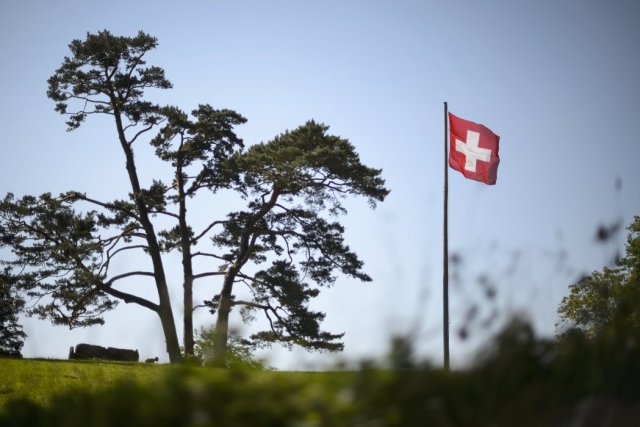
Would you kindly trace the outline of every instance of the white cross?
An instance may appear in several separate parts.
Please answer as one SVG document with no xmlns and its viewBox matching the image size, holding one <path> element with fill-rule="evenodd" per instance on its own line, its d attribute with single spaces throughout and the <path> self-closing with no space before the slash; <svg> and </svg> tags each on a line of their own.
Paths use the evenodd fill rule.
<svg viewBox="0 0 640 427">
<path fill-rule="evenodd" d="M 465 168 L 467 171 L 476 172 L 476 163 L 478 160 L 486 162 L 490 161 L 492 150 L 490 149 L 479 147 L 480 133 L 468 130 L 467 133 L 466 143 L 456 138 L 455 145 L 456 151 L 463 153 L 466 159 Z"/>
</svg>

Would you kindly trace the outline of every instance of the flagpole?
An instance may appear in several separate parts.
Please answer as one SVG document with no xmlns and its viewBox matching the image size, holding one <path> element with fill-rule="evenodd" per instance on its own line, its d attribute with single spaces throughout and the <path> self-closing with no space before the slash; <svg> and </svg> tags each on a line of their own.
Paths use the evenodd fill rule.
<svg viewBox="0 0 640 427">
<path fill-rule="evenodd" d="M 447 102 L 444 102 L 444 199 L 443 232 L 443 337 L 444 359 L 444 368 L 447 372 L 450 366 L 449 359 L 449 303 L 448 299 L 449 295 L 448 282 L 448 134 L 447 130 L 448 116 L 448 107 Z"/>
</svg>

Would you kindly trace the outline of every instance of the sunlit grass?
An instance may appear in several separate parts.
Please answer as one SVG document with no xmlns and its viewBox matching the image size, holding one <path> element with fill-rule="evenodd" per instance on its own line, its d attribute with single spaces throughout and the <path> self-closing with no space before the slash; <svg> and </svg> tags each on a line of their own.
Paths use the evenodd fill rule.
<svg viewBox="0 0 640 427">
<path fill-rule="evenodd" d="M 95 391 L 113 386 L 123 380 L 131 381 L 152 382 L 158 380 L 163 372 L 168 370 L 168 366 L 137 363 L 119 362 L 75 361 L 44 359 L 6 359 L 0 358 L 0 409 L 4 407 L 8 400 L 18 398 L 24 398 L 42 405 L 47 405 L 53 396 L 76 389 L 88 391 Z"/>
<path fill-rule="evenodd" d="M 93 361 L 75 361 L 8 359 L 0 359 L 0 426 L 3 411 L 10 410 L 12 420 L 17 416 L 37 425 L 57 423 L 48 418 L 70 421 L 72 425 L 103 425 L 106 420 L 111 420 L 107 425 L 129 425 L 138 419 L 142 424 L 151 419 L 164 425 L 179 425 L 192 417 L 203 417 L 204 426 L 212 419 L 223 420 L 221 425 L 277 425 L 278 420 L 294 418 L 315 422 L 325 422 L 330 416 L 339 419 L 338 413 L 349 412 L 351 394 L 344 391 L 350 389 L 355 372 L 290 372 L 218 369 L 196 366 L 151 365 L 140 363 L 120 363 Z M 46 423 L 41 418 L 42 414 L 48 414 Z"/>
<path fill-rule="evenodd" d="M 194 366 L 186 368 L 179 366 L 123 362 L 54 360 L 55 359 L 18 359 L 0 358 L 0 411 L 4 408 L 9 400 L 25 399 L 39 405 L 46 406 L 57 396 L 74 391 L 86 393 L 98 392 L 125 383 L 132 383 L 144 388 L 153 388 L 165 383 L 172 374 L 183 376 L 197 389 L 196 383 L 214 383 L 227 380 L 228 371 Z M 283 382 L 312 384 L 337 390 L 348 385 L 354 374 L 349 372 L 304 372 L 252 371 L 248 373 L 233 373 L 249 387 L 259 387 L 271 382 Z"/>
<path fill-rule="evenodd" d="M 367 362 L 354 371 L 318 372 L 286 372 L 239 369 L 218 369 L 198 366 L 148 365 L 141 363 L 125 363 L 0 359 L 0 425 L 95 426 L 234 426 L 426 426 L 534 426 L 567 425 L 588 415 L 599 425 L 636 426 L 640 415 L 640 329 L 615 324 L 601 336 L 590 339 L 579 331 L 573 331 L 556 340 L 537 338 L 529 324 L 514 319 L 493 341 L 490 350 L 479 356 L 475 365 L 464 370 L 449 372 L 416 359 L 412 354 L 410 341 L 404 342 L 402 351 L 390 351 L 388 361 L 378 365 Z"/>
</svg>

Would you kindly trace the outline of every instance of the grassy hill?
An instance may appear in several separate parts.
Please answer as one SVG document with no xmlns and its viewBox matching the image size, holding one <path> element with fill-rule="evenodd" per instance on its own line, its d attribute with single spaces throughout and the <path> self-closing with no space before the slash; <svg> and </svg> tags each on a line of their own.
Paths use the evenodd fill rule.
<svg viewBox="0 0 640 427">
<path fill-rule="evenodd" d="M 41 425 L 88 426 L 95 425 L 142 426 L 210 425 L 211 420 L 217 420 L 216 425 L 242 426 L 279 425 L 285 420 L 297 419 L 314 421 L 310 425 L 325 425 L 329 418 L 342 419 L 341 413 L 349 409 L 351 402 L 339 393 L 350 385 L 355 374 L 348 372 L 289 372 L 225 370 L 193 366 L 156 365 L 140 363 L 85 361 L 12 359 L 0 359 L 0 425 Z"/>
<path fill-rule="evenodd" d="M 16 399 L 26 399 L 40 405 L 48 405 L 53 397 L 65 393 L 80 390 L 87 392 L 94 392 L 112 387 L 125 380 L 149 383 L 158 382 L 170 367 L 166 365 L 156 365 L 140 363 L 89 361 L 54 360 L 48 359 L 0 359 L 0 411 L 4 408 L 9 400 Z"/>
<path fill-rule="evenodd" d="M 496 338 L 491 350 L 479 356 L 476 365 L 463 371 L 445 372 L 414 359 L 409 347 L 393 352 L 384 370 L 367 366 L 352 372 L 295 373 L 129 363 L 0 359 L 0 426 L 151 426 L 155 427 L 170 426 L 352 426 L 371 427 L 394 426 L 636 426 L 640 417 L 640 330 L 613 329 L 598 339 L 589 339 L 581 334 L 570 334 L 558 341 L 536 338 L 528 325 L 514 322 Z"/>
</svg>

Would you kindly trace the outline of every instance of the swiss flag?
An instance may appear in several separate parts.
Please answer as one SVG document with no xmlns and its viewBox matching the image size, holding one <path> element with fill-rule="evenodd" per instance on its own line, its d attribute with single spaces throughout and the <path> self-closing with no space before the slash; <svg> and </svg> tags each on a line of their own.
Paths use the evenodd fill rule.
<svg viewBox="0 0 640 427">
<path fill-rule="evenodd" d="M 458 170 L 467 178 L 482 182 L 489 185 L 495 185 L 497 178 L 497 171 L 499 163 L 499 143 L 500 137 L 483 125 L 462 119 L 448 112 L 450 132 L 450 141 L 449 164 L 452 168 Z"/>
</svg>

